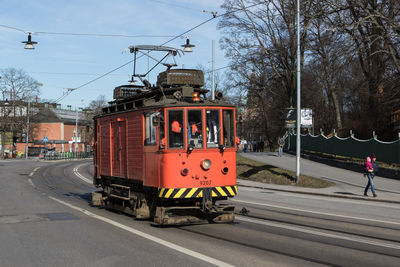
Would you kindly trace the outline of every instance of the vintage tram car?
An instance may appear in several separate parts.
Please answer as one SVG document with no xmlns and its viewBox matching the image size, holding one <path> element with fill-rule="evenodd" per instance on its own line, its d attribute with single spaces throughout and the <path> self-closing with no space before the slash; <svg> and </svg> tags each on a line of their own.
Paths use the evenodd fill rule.
<svg viewBox="0 0 400 267">
<path fill-rule="evenodd" d="M 202 88 L 204 81 L 203 72 L 199 70 L 179 69 L 169 69 L 158 75 L 157 85 L 153 86 L 146 82 L 141 86 L 134 85 L 120 86 L 114 89 L 114 101 L 99 115 L 94 118 L 95 131 L 94 140 L 94 184 L 104 190 L 94 193 L 92 203 L 131 214 L 140 219 L 152 219 L 155 224 L 164 225 L 185 224 L 204 221 L 213 222 L 232 222 L 234 218 L 234 206 L 219 202 L 237 194 L 236 177 L 236 147 L 235 106 L 218 101 L 207 100 L 205 94 L 209 91 Z"/>
</svg>

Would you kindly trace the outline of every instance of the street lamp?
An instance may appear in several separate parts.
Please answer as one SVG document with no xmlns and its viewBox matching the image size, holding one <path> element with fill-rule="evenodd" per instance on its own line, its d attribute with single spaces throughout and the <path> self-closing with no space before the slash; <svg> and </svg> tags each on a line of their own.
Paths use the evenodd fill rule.
<svg viewBox="0 0 400 267">
<path fill-rule="evenodd" d="M 186 44 L 180 46 L 184 47 L 183 51 L 186 52 L 192 52 L 192 47 L 195 47 L 195 45 L 190 44 L 190 41 L 188 37 L 186 40 Z"/>
<path fill-rule="evenodd" d="M 34 48 L 34 44 L 37 44 L 37 42 L 32 41 L 31 38 L 31 32 L 28 32 L 28 40 L 26 41 L 21 42 L 26 44 L 25 45 L 24 49 L 26 49 L 33 50 Z"/>
</svg>

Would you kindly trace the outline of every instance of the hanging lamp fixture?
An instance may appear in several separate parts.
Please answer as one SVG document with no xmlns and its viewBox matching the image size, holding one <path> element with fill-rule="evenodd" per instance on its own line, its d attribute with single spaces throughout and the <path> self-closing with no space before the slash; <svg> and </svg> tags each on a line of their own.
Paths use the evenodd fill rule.
<svg viewBox="0 0 400 267">
<path fill-rule="evenodd" d="M 25 45 L 24 49 L 28 49 L 31 50 L 35 49 L 34 44 L 37 44 L 37 42 L 32 41 L 31 38 L 31 32 L 28 32 L 28 40 L 26 41 L 21 42 L 26 44 Z"/>
<path fill-rule="evenodd" d="M 190 44 L 190 41 L 188 37 L 186 40 L 186 44 L 180 46 L 184 47 L 183 51 L 186 52 L 192 52 L 192 47 L 195 47 L 195 45 Z"/>
</svg>

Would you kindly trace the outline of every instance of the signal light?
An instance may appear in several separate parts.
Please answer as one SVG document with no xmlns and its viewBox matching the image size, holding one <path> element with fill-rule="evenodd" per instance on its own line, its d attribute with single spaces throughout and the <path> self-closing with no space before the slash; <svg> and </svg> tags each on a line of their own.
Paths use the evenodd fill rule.
<svg viewBox="0 0 400 267">
<path fill-rule="evenodd" d="M 197 102 L 200 101 L 199 94 L 199 92 L 194 92 L 193 95 L 193 101 Z"/>
</svg>

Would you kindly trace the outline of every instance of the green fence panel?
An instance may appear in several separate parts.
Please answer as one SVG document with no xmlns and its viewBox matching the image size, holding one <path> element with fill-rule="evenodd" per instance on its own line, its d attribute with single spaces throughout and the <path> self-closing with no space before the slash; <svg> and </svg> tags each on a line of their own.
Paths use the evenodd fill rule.
<svg viewBox="0 0 400 267">
<path fill-rule="evenodd" d="M 357 139 L 352 136 L 347 138 L 342 138 L 334 136 L 328 138 L 322 135 L 314 136 L 309 134 L 305 135 L 301 135 L 301 149 L 304 150 L 335 155 L 357 158 L 364 159 L 368 156 L 375 154 L 378 161 L 389 163 L 400 163 L 400 140 L 392 142 L 383 142 L 373 138 L 368 140 L 361 140 Z M 287 150 L 294 151 L 296 150 L 296 134 L 289 134 L 286 138 L 285 147 Z"/>
</svg>

